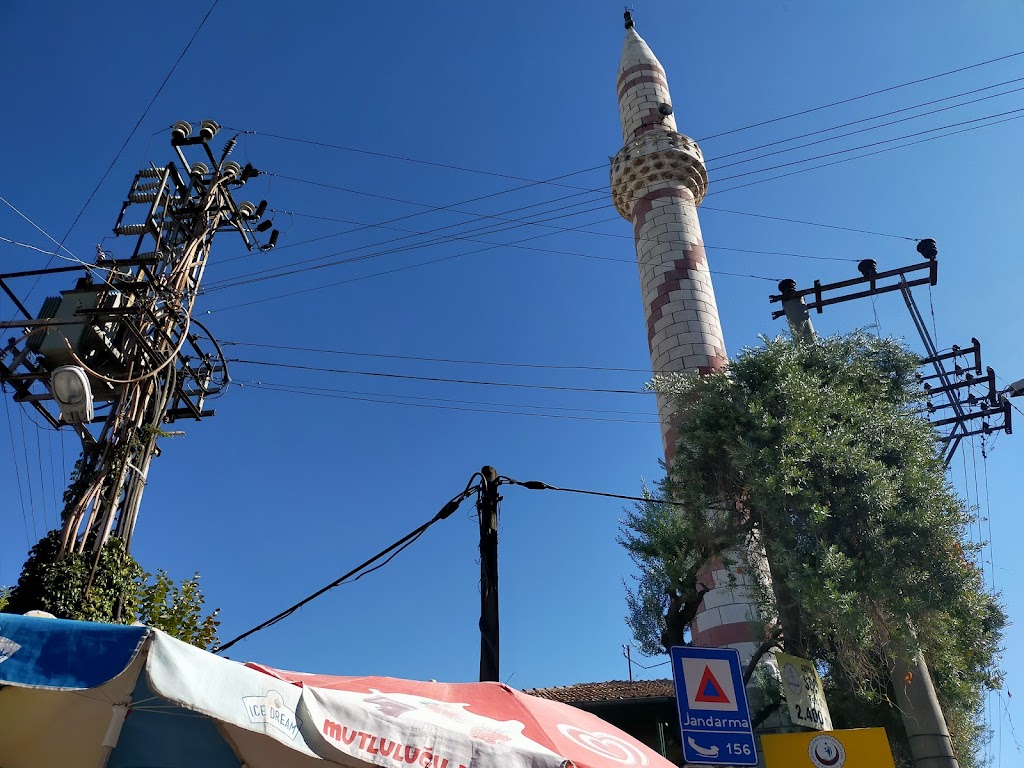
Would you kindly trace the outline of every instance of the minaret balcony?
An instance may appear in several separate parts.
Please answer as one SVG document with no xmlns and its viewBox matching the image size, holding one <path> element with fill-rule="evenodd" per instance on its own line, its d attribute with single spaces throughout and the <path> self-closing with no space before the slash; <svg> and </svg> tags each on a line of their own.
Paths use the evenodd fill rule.
<svg viewBox="0 0 1024 768">
<path fill-rule="evenodd" d="M 684 185 L 693 193 L 695 204 L 699 204 L 707 191 L 708 179 L 702 153 L 695 141 L 677 132 L 655 129 L 626 144 L 611 161 L 611 182 L 613 202 L 617 210 L 625 218 L 631 221 L 634 202 L 641 197 L 647 188 L 658 182 L 674 182 Z"/>
</svg>

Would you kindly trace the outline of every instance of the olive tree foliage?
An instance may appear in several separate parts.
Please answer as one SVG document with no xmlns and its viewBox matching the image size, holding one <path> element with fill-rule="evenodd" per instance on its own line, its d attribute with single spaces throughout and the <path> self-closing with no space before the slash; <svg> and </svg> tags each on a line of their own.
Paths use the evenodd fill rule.
<svg viewBox="0 0 1024 768">
<path fill-rule="evenodd" d="M 641 504 L 626 517 L 620 539 L 638 567 L 637 584 L 628 593 L 628 622 L 643 652 L 654 654 L 683 639 L 699 598 L 694 578 L 708 556 L 725 556 L 745 536 L 755 536 L 767 552 L 772 571 L 761 598 L 763 614 L 779 631 L 785 651 L 817 660 L 825 674 L 826 690 L 837 728 L 888 724 L 901 731 L 888 677 L 893 657 L 911 658 L 918 647 L 925 653 L 962 767 L 979 765 L 979 746 L 987 736 L 980 714 L 985 690 L 1000 686 L 999 653 L 1006 618 L 996 596 L 986 589 L 976 546 L 964 539 L 974 514 L 951 488 L 936 452 L 937 434 L 919 412 L 918 358 L 898 343 L 859 332 L 801 345 L 780 338 L 741 353 L 728 369 L 705 377 L 659 376 L 651 386 L 676 400 L 679 440 L 659 493 L 683 505 Z M 898 759 L 906 759 L 900 744 L 895 744 Z"/>
<path fill-rule="evenodd" d="M 137 621 L 162 630 L 179 639 L 204 648 L 216 645 L 219 608 L 206 616 L 201 615 L 205 599 L 199 587 L 198 574 L 176 585 L 166 572 L 159 569 L 155 577 L 147 573 L 125 549 L 120 539 L 112 537 L 97 555 L 89 545 L 84 550 L 58 558 L 62 533 L 59 529 L 48 532 L 31 550 L 17 584 L 0 599 L 0 612 L 24 613 L 30 610 L 44 610 L 60 618 L 111 623 L 130 624 Z"/>
</svg>

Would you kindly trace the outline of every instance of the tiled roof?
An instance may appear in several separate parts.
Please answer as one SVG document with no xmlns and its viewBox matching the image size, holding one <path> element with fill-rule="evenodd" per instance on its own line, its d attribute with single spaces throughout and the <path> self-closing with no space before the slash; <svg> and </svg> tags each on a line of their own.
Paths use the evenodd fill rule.
<svg viewBox="0 0 1024 768">
<path fill-rule="evenodd" d="M 660 697 L 674 697 L 673 680 L 667 679 L 632 681 L 616 681 L 585 683 L 566 686 L 532 689 L 524 692 L 538 697 L 571 704 Z"/>
</svg>

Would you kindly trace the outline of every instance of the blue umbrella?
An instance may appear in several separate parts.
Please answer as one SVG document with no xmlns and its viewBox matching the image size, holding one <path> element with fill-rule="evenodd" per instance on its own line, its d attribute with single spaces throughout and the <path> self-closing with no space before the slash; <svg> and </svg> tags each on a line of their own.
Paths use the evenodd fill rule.
<svg viewBox="0 0 1024 768">
<path fill-rule="evenodd" d="M 295 715 L 300 689 L 235 662 L 217 657 L 149 628 L 0 614 L 0 767 L 5 768 L 200 768 L 280 766 L 284 768 L 333 764 L 313 755 L 300 735 Z"/>
</svg>

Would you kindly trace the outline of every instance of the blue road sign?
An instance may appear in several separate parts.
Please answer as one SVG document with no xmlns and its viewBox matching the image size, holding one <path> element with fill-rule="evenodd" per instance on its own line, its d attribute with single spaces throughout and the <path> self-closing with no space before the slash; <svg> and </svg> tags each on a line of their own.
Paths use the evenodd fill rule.
<svg viewBox="0 0 1024 768">
<path fill-rule="evenodd" d="M 686 762 L 708 765 L 754 766 L 758 761 L 738 651 L 727 648 L 672 647 L 670 651 L 677 704 L 680 718 L 683 753 Z"/>
</svg>

